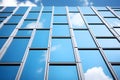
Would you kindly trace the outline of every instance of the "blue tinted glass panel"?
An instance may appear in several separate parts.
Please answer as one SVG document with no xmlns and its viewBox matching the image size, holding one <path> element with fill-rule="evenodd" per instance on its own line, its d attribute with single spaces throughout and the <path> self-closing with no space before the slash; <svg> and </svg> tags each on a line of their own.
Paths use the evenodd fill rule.
<svg viewBox="0 0 120 80">
<path fill-rule="evenodd" d="M 76 66 L 50 66 L 49 71 L 49 73 L 48 80 L 78 80 L 77 69 L 76 71 Z"/>
<path fill-rule="evenodd" d="M 67 23 L 67 17 L 65 16 L 54 16 L 54 23 Z"/>
<path fill-rule="evenodd" d="M 70 36 L 69 31 L 69 26 L 67 25 L 53 25 L 53 30 L 52 28 L 53 32 L 52 30 L 52 36 Z"/>
<path fill-rule="evenodd" d="M 98 10 L 109 10 L 105 7 L 94 7 Z"/>
<path fill-rule="evenodd" d="M 69 7 L 69 9 L 68 7 L 69 11 L 78 11 L 77 7 Z"/>
<path fill-rule="evenodd" d="M 40 13 L 29 13 L 26 19 L 37 19 L 39 14 Z"/>
<path fill-rule="evenodd" d="M 21 27 L 24 28 L 35 28 L 36 24 L 36 21 L 27 21 L 25 20 L 22 25 Z"/>
<path fill-rule="evenodd" d="M 89 25 L 89 27 L 94 35 L 97 36 L 113 36 L 110 31 L 109 31 L 105 25 Z"/>
<path fill-rule="evenodd" d="M 51 15 L 53 14 L 49 13 L 42 13 L 40 20 L 37 27 L 40 28 L 49 28 L 50 27 L 51 19 Z"/>
<path fill-rule="evenodd" d="M 22 59 L 26 49 L 29 39 L 21 39 L 23 38 L 19 39 L 16 38 L 14 39 L 13 40 L 9 47 L 5 53 L 1 61 L 4 62 L 21 62 Z"/>
<path fill-rule="evenodd" d="M 6 38 L 0 38 L 0 50 L 6 41 L 8 39 Z"/>
<path fill-rule="evenodd" d="M 100 15 L 102 15 L 104 17 L 116 17 L 109 11 L 100 11 L 100 13 L 99 11 Z"/>
<path fill-rule="evenodd" d="M 81 12 L 84 14 L 95 14 L 90 7 L 80 7 Z"/>
<path fill-rule="evenodd" d="M 42 50 L 30 50 L 29 54 L 28 55 L 27 60 L 24 67 L 21 77 L 21 79 L 19 80 L 26 80 L 24 79 L 29 80 L 44 80 L 45 67 L 46 61 L 46 54 L 47 56 L 46 51 Z"/>
<path fill-rule="evenodd" d="M 112 26 L 120 26 L 119 22 L 120 24 L 120 20 L 117 18 L 105 18 L 105 19 L 108 23 L 109 24 Z"/>
<path fill-rule="evenodd" d="M 87 23 L 102 23 L 98 16 L 84 16 L 85 19 Z"/>
<path fill-rule="evenodd" d="M 81 48 L 95 48 L 96 46 L 90 34 L 87 30 L 78 30 L 80 31 L 77 30 L 75 31 L 74 31 L 77 44 L 78 47 Z"/>
<path fill-rule="evenodd" d="M 119 48 L 120 47 L 120 43 L 115 39 L 97 39 L 101 47 L 106 48 L 117 48 L 118 47 Z"/>
<path fill-rule="evenodd" d="M 114 29 L 120 36 L 120 28 L 114 28 Z"/>
<path fill-rule="evenodd" d="M 37 48 L 47 48 L 48 46 L 49 32 L 49 30 L 37 30 L 34 37 L 32 44 L 32 46 L 30 47 Z M 44 35 L 43 36 L 43 34 L 44 34 Z"/>
<path fill-rule="evenodd" d="M 17 36 L 31 36 L 32 30 L 18 30 L 16 37 Z"/>
<path fill-rule="evenodd" d="M 16 25 L 4 25 L 0 30 L 0 36 L 10 36 L 10 35 L 14 29 L 15 29 Z"/>
<path fill-rule="evenodd" d="M 7 23 L 19 23 L 20 19 L 21 21 L 22 16 L 12 16 L 8 21 Z"/>
<path fill-rule="evenodd" d="M 25 14 L 26 10 L 27 12 L 28 7 L 19 7 L 17 11 L 16 10 L 15 14 Z"/>
<path fill-rule="evenodd" d="M 12 11 L 16 8 L 14 7 L 7 7 L 1 12 L 14 12 Z"/>
<path fill-rule="evenodd" d="M 73 61 L 71 62 L 76 61 L 74 59 L 73 50 L 71 42 L 71 39 L 52 39 L 52 45 L 50 57 L 50 61 L 53 62 L 70 62 Z M 63 55 L 64 55 L 64 56 L 63 57 Z"/>
<path fill-rule="evenodd" d="M 73 28 L 86 28 L 85 24 L 81 16 L 80 17 L 80 13 L 70 13 L 70 20 Z"/>
<path fill-rule="evenodd" d="M 110 62 L 120 62 L 120 50 L 104 50 L 104 52 L 107 58 Z"/>
<path fill-rule="evenodd" d="M 0 13 L 0 17 L 7 17 L 12 13 Z"/>
<path fill-rule="evenodd" d="M 40 11 L 41 7 L 31 7 L 33 8 L 29 11 Z"/>
<path fill-rule="evenodd" d="M 85 78 L 85 80 L 90 80 L 88 79 L 93 80 L 113 80 L 113 79 L 104 61 L 99 51 L 97 50 L 79 50 L 80 60 L 81 58 L 83 70 Z"/>
<path fill-rule="evenodd" d="M 0 18 L 0 22 L 1 22 L 7 18 Z"/>
<path fill-rule="evenodd" d="M 0 66 L 0 79 L 3 80 L 15 80 L 17 72 L 19 68 L 19 66 Z"/>
<path fill-rule="evenodd" d="M 66 10 L 65 7 L 54 7 L 54 14 L 66 14 Z"/>
<path fill-rule="evenodd" d="M 113 68 L 119 80 L 120 80 L 120 65 L 115 65 L 117 66 L 113 66 Z"/>
<path fill-rule="evenodd" d="M 120 16 L 120 11 L 115 11 L 119 16 Z"/>
<path fill-rule="evenodd" d="M 52 11 L 52 7 L 45 7 L 44 6 L 43 11 Z"/>
</svg>

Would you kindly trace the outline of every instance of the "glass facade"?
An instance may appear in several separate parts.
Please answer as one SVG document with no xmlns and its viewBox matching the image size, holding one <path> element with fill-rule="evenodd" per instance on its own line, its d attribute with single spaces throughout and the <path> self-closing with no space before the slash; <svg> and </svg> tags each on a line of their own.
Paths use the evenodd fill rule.
<svg viewBox="0 0 120 80">
<path fill-rule="evenodd" d="M 120 15 L 120 8 L 104 7 L 69 7 L 43 6 L 41 7 L 5 7 L 5 9 L 1 10 L 0 15 L 0 80 L 120 80 Z"/>
</svg>

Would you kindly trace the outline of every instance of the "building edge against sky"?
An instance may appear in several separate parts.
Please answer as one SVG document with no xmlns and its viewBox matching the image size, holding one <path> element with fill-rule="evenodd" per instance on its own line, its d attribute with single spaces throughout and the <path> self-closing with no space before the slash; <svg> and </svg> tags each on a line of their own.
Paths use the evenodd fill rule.
<svg viewBox="0 0 120 80">
<path fill-rule="evenodd" d="M 102 80 L 120 80 L 120 58 L 119 60 L 120 54 L 120 7 L 63 7 L 47 7 L 41 6 L 43 7 L 0 7 L 0 75 L 0 79 L 5 80 L 25 80 L 23 79 L 30 80 L 32 79 L 37 80 L 71 80 L 69 79 L 76 80 L 97 80 L 95 79 Z"/>
</svg>

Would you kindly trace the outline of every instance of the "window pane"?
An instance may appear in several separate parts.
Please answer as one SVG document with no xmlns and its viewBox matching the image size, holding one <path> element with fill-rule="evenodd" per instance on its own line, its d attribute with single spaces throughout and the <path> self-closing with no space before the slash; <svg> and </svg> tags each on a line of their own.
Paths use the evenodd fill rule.
<svg viewBox="0 0 120 80">
<path fill-rule="evenodd" d="M 86 28 L 85 24 L 81 16 L 80 17 L 80 13 L 70 13 L 70 20 L 73 28 Z"/>
<path fill-rule="evenodd" d="M 67 17 L 65 16 L 54 16 L 54 23 L 67 23 Z"/>
<path fill-rule="evenodd" d="M 0 30 L 0 36 L 10 36 L 10 35 L 14 29 L 15 29 L 16 25 L 3 25 L 3 26 Z"/>
<path fill-rule="evenodd" d="M 5 53 L 1 61 L 4 62 L 21 62 L 22 59 L 26 49 L 29 39 L 21 39 L 23 38 L 19 39 L 16 38 L 14 39 L 13 40 L 9 47 Z"/>
<path fill-rule="evenodd" d="M 114 26 L 120 26 L 120 20 L 117 18 L 105 18 L 105 19 L 108 23 L 109 24 L 113 27 Z"/>
<path fill-rule="evenodd" d="M 109 11 L 99 11 L 100 15 L 102 15 L 104 17 L 116 17 Z"/>
<path fill-rule="evenodd" d="M 80 7 L 81 12 L 84 14 L 95 14 L 90 7 Z"/>
<path fill-rule="evenodd" d="M 29 13 L 26 19 L 37 19 L 39 14 L 40 13 Z"/>
<path fill-rule="evenodd" d="M 53 62 L 70 62 L 73 61 L 71 62 L 76 61 L 74 59 L 73 50 L 71 42 L 71 39 L 52 39 L 52 47 L 50 57 L 50 61 Z M 64 56 L 63 57 L 63 55 L 64 55 Z"/>
<path fill-rule="evenodd" d="M 22 16 L 12 16 L 8 21 L 7 23 L 19 23 L 20 19 L 21 21 Z"/>
<path fill-rule="evenodd" d="M 105 7 L 94 7 L 98 10 L 109 10 Z"/>
<path fill-rule="evenodd" d="M 12 13 L 0 13 L 0 17 L 7 17 Z"/>
<path fill-rule="evenodd" d="M 39 6 L 35 7 L 31 7 L 33 8 L 29 11 L 40 11 L 41 9 L 41 7 L 37 7 Z"/>
<path fill-rule="evenodd" d="M 48 46 L 49 32 L 49 30 L 37 30 L 32 43 L 32 47 L 35 48 L 47 48 Z M 44 34 L 44 35 L 43 36 L 43 34 Z"/>
<path fill-rule="evenodd" d="M 97 50 L 79 50 L 80 60 L 81 58 L 83 70 L 85 78 L 85 80 L 113 80 L 113 79 L 104 61 L 99 51 Z"/>
<path fill-rule="evenodd" d="M 6 41 L 8 39 L 6 38 L 2 38 L 1 36 L 0 41 L 0 50 Z"/>
<path fill-rule="evenodd" d="M 105 25 L 89 25 L 89 27 L 95 36 L 113 36 L 110 31 L 109 31 Z"/>
<path fill-rule="evenodd" d="M 98 16 L 84 16 L 85 19 L 87 23 L 102 23 Z"/>
<path fill-rule="evenodd" d="M 104 50 L 104 52 L 110 62 L 120 62 L 120 50 Z"/>
<path fill-rule="evenodd" d="M 53 14 L 49 13 L 42 13 L 39 23 L 37 27 L 40 28 L 49 28 L 50 27 L 51 19 L 51 15 Z"/>
<path fill-rule="evenodd" d="M 17 36 L 31 36 L 32 30 L 18 30 L 16 37 Z"/>
<path fill-rule="evenodd" d="M 16 8 L 14 7 L 7 7 L 1 12 L 14 12 L 12 11 Z"/>
<path fill-rule="evenodd" d="M 77 44 L 78 48 L 95 48 L 96 46 L 90 34 L 87 30 L 78 30 L 80 31 L 76 30 L 74 31 Z"/>
<path fill-rule="evenodd" d="M 78 11 L 77 7 L 69 7 L 69 11 Z"/>
<path fill-rule="evenodd" d="M 28 7 L 19 7 L 17 11 L 16 10 L 15 14 L 23 14 L 27 11 Z"/>
<path fill-rule="evenodd" d="M 101 47 L 106 48 L 117 48 L 118 47 L 119 48 L 120 47 L 120 43 L 115 39 L 97 39 Z"/>
<path fill-rule="evenodd" d="M 115 65 L 114 67 L 113 65 L 113 68 L 115 72 L 117 75 L 118 79 L 120 79 L 120 66 L 119 65 Z"/>
<path fill-rule="evenodd" d="M 49 71 L 49 73 L 48 80 L 78 80 L 77 69 L 76 71 L 76 66 L 50 66 Z"/>
<path fill-rule="evenodd" d="M 46 61 L 46 54 L 47 56 L 46 51 L 42 50 L 30 50 L 28 57 L 26 62 L 22 73 L 21 78 L 20 80 L 26 80 L 24 79 L 29 80 L 44 80 L 45 67 Z"/>
<path fill-rule="evenodd" d="M 52 37 L 53 36 L 70 36 L 69 30 L 69 26 L 67 25 L 53 25 Z"/>
<path fill-rule="evenodd" d="M 52 11 L 52 7 L 48 7 L 48 5 L 46 8 L 46 5 L 43 9 L 43 11 Z"/>
<path fill-rule="evenodd" d="M 54 7 L 54 14 L 66 14 L 66 10 L 65 7 Z"/>
<path fill-rule="evenodd" d="M 114 29 L 120 36 L 120 28 L 114 28 Z"/>
<path fill-rule="evenodd" d="M 120 16 L 120 11 L 115 11 L 119 16 Z"/>
<path fill-rule="evenodd" d="M 24 28 L 35 28 L 36 24 L 36 21 L 27 21 L 25 20 L 22 25 L 21 27 Z"/>
<path fill-rule="evenodd" d="M 0 79 L 3 80 L 15 80 L 17 72 L 18 72 L 19 66 L 0 66 Z"/>
</svg>

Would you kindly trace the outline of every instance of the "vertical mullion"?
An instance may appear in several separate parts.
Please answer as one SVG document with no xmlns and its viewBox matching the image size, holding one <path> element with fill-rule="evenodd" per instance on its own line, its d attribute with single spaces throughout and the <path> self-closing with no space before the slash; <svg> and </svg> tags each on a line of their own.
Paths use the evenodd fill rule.
<svg viewBox="0 0 120 80">
<path fill-rule="evenodd" d="M 71 39 L 74 52 L 74 56 L 75 60 L 76 64 L 75 62 L 78 74 L 78 79 L 80 80 L 84 80 L 85 79 L 83 75 L 84 75 L 82 69 L 81 62 L 78 54 L 78 50 L 75 39 L 73 30 L 72 25 L 70 21 L 70 19 L 68 7 L 66 7 L 67 15 L 68 22 L 70 29 L 69 27 Z"/>
</svg>

